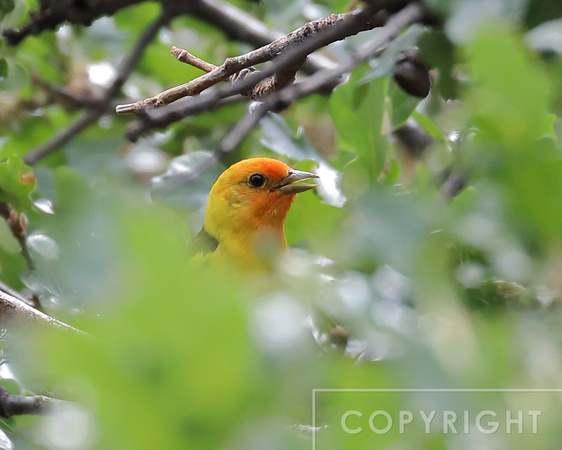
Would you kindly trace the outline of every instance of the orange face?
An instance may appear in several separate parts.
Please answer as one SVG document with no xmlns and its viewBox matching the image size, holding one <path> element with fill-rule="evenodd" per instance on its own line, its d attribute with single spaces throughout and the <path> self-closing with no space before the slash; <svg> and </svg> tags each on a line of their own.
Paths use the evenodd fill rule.
<svg viewBox="0 0 562 450">
<path fill-rule="evenodd" d="M 317 177 L 313 174 L 293 169 L 283 162 L 269 158 L 252 158 L 238 162 L 223 172 L 214 185 L 210 193 L 205 224 L 206 228 L 214 228 L 215 235 L 226 233 L 230 230 L 234 232 L 246 232 L 252 229 L 261 228 L 282 227 L 289 209 L 297 193 L 310 189 L 316 185 L 295 184 L 294 182 Z"/>
</svg>

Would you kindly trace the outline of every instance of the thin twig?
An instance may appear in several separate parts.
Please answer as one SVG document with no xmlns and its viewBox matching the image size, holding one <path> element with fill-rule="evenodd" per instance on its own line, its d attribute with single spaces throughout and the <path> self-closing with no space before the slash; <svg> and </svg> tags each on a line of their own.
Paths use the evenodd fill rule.
<svg viewBox="0 0 562 450">
<path fill-rule="evenodd" d="M 467 179 L 466 175 L 458 171 L 454 171 L 450 169 L 443 174 L 442 180 L 442 185 L 440 191 L 444 198 L 448 200 L 451 200 L 458 195 L 461 191 L 465 189 L 467 184 Z"/>
<path fill-rule="evenodd" d="M 97 121 L 101 115 L 101 111 L 97 109 L 85 109 L 76 120 L 66 128 L 59 132 L 50 140 L 41 145 L 35 149 L 28 152 L 23 159 L 27 165 L 32 166 L 42 159 L 61 148 L 73 139 L 77 135 L 89 127 Z"/>
<path fill-rule="evenodd" d="M 57 85 L 46 80 L 36 73 L 32 73 L 31 78 L 33 82 L 41 87 L 56 100 L 64 106 L 75 109 L 85 107 L 98 106 L 99 99 L 87 95 L 74 92 L 66 87 Z"/>
<path fill-rule="evenodd" d="M 297 46 L 301 51 L 298 58 L 293 58 L 290 62 L 283 65 L 279 64 L 275 66 L 276 70 L 262 71 L 265 75 L 260 78 L 253 76 L 254 83 L 248 85 L 248 91 L 259 82 L 273 75 L 278 71 L 304 60 L 309 54 L 328 44 L 365 30 L 371 29 L 383 25 L 387 15 L 375 16 L 380 10 L 376 8 L 367 7 L 342 14 L 333 14 L 328 17 L 309 22 L 296 30 L 269 44 L 247 53 L 236 57 L 227 58 L 222 65 L 199 77 L 184 84 L 173 87 L 154 96 L 131 104 L 117 105 L 116 114 L 137 114 L 151 106 L 159 107 L 173 102 L 183 97 L 196 95 L 216 84 L 249 67 L 275 59 L 288 49 Z M 322 37 L 322 39 L 313 39 L 317 37 Z M 314 45 L 303 45 L 309 43 Z"/>
<path fill-rule="evenodd" d="M 26 240 L 26 232 L 27 217 L 22 213 L 20 213 L 13 209 L 6 202 L 0 202 L 0 217 L 4 218 L 9 227 L 12 234 L 18 242 L 20 246 L 20 252 L 25 260 L 29 270 L 35 270 L 35 265 L 29 253 Z"/>
<path fill-rule="evenodd" d="M 39 147 L 29 152 L 24 158 L 24 162 L 30 166 L 34 165 L 39 161 L 65 145 L 81 132 L 98 121 L 101 116 L 109 110 L 111 102 L 119 93 L 132 72 L 135 66 L 142 56 L 146 48 L 152 41 L 162 27 L 168 23 L 170 16 L 167 10 L 163 10 L 160 14 L 142 33 L 139 37 L 133 48 L 122 64 L 114 81 L 101 97 L 99 101 L 97 101 L 82 112 L 78 118 L 73 123 L 50 140 Z"/>
<path fill-rule="evenodd" d="M 292 65 L 281 70 L 271 77 L 261 81 L 248 92 L 242 93 L 254 99 L 261 98 L 294 82 L 297 71 L 303 66 L 305 59 L 298 61 Z M 187 63 L 208 73 L 217 69 L 218 67 L 197 57 L 186 50 L 173 46 L 170 52 L 181 62 Z M 257 71 L 253 65 L 234 74 L 229 77 L 232 84 L 238 81 Z"/>
<path fill-rule="evenodd" d="M 213 71 L 218 67 L 216 65 L 209 63 L 197 57 L 186 50 L 173 46 L 172 46 L 170 51 L 176 58 L 179 61 L 200 69 L 207 73 Z"/>
</svg>

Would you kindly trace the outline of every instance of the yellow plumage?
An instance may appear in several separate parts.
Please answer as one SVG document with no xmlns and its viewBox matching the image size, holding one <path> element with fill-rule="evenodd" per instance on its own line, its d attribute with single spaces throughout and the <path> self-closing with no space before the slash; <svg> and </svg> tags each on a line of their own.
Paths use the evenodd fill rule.
<svg viewBox="0 0 562 450">
<path fill-rule="evenodd" d="M 223 172 L 213 186 L 209 195 L 203 230 L 197 240 L 205 240 L 217 249 L 210 253 L 197 255 L 193 260 L 198 264 L 208 261 L 213 265 L 221 264 L 236 265 L 243 268 L 254 269 L 268 269 L 273 259 L 288 248 L 284 230 L 285 218 L 297 194 L 317 186 L 313 184 L 296 184 L 300 181 L 318 177 L 314 174 L 293 169 L 283 162 L 269 158 L 252 158 L 238 162 Z"/>
</svg>

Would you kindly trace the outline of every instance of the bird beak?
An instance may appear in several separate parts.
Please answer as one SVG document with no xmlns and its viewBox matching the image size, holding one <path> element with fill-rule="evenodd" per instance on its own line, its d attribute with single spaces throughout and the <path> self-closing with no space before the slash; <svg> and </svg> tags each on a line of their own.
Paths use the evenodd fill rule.
<svg viewBox="0 0 562 450">
<path fill-rule="evenodd" d="M 288 174 L 280 183 L 276 185 L 273 189 L 279 191 L 284 194 L 290 195 L 300 193 L 318 187 L 318 184 L 295 184 L 298 182 L 303 180 L 307 180 L 315 178 L 319 178 L 319 176 L 315 174 L 308 172 L 291 169 Z"/>
</svg>

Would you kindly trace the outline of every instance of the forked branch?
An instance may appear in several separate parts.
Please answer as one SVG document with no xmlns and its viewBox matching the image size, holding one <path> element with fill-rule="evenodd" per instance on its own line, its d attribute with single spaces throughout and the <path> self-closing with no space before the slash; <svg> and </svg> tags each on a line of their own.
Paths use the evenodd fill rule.
<svg viewBox="0 0 562 450">
<path fill-rule="evenodd" d="M 263 96 L 293 81 L 295 73 L 302 65 L 309 54 L 333 42 L 372 28 L 384 25 L 388 16 L 385 9 L 368 7 L 341 14 L 335 14 L 307 23 L 296 30 L 276 40 L 269 44 L 244 54 L 226 59 L 223 64 L 208 71 L 202 67 L 211 68 L 211 64 L 204 62 L 199 67 L 208 72 L 200 77 L 178 86 L 169 89 L 154 96 L 134 103 L 116 106 L 116 114 L 137 114 L 149 107 L 157 107 L 166 105 L 184 97 L 197 95 L 220 82 L 227 80 L 236 74 L 255 65 L 270 61 L 276 58 L 281 54 L 297 47 L 304 48 L 302 44 L 308 42 L 316 42 L 317 46 L 307 46 L 307 52 L 303 52 L 298 58 L 283 66 L 277 66 L 275 71 L 259 79 L 255 77 L 255 84 L 247 90 L 247 94 L 254 97 Z M 253 89 L 260 82 L 269 76 L 273 77 L 271 81 L 261 85 L 259 89 Z M 320 34 L 329 38 L 321 40 L 311 40 Z M 200 64 L 202 60 L 191 59 L 195 64 Z"/>
</svg>

